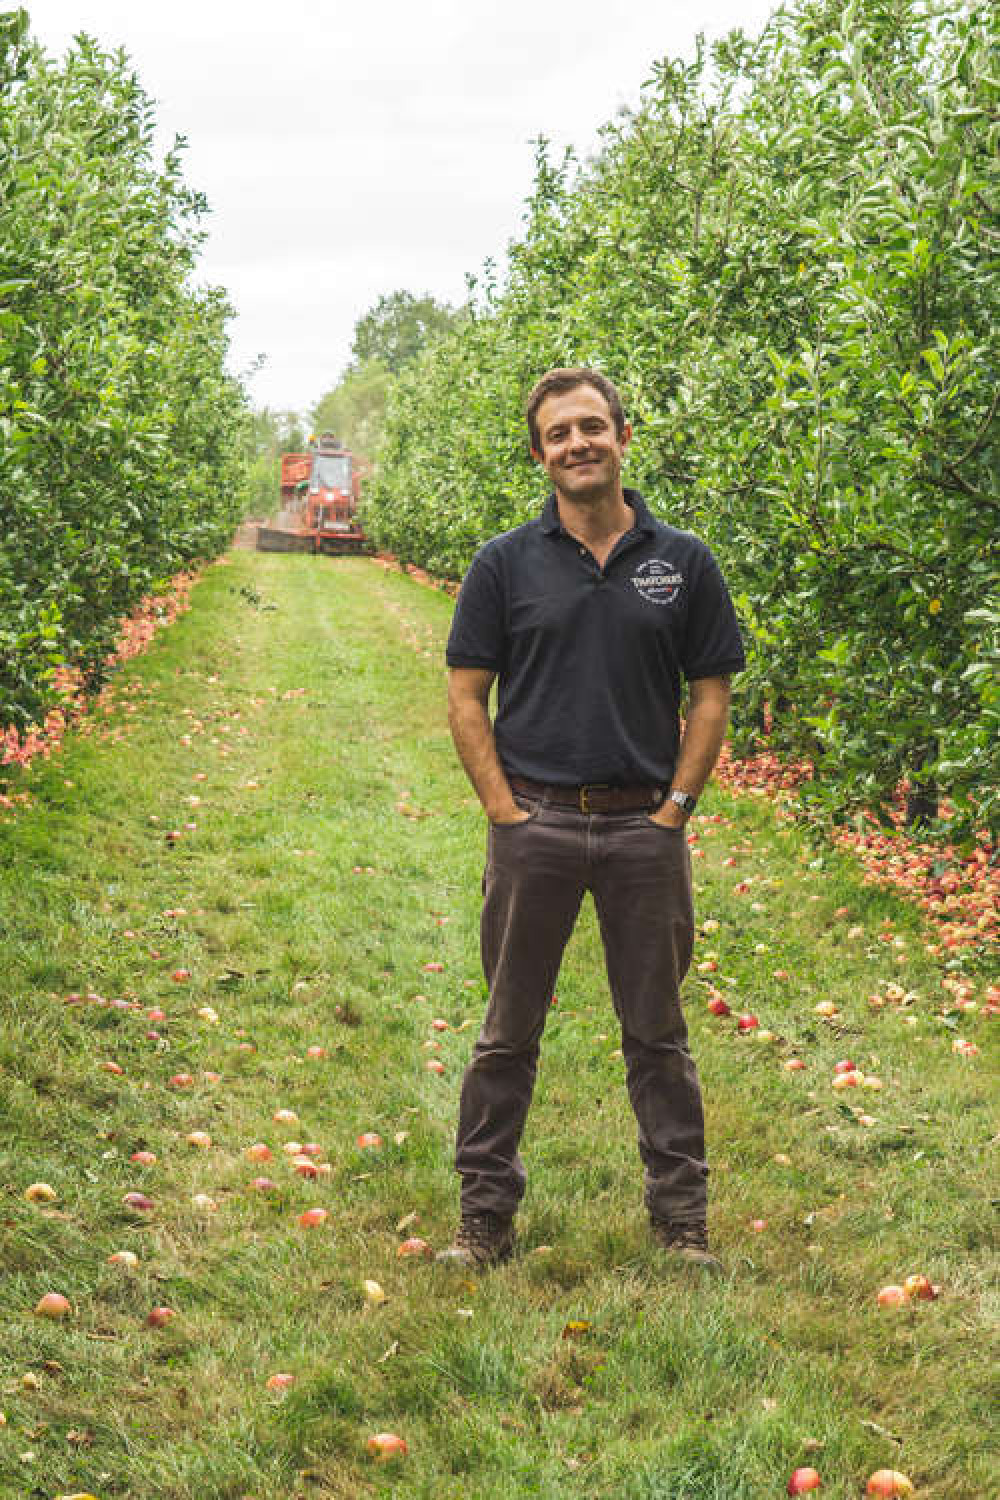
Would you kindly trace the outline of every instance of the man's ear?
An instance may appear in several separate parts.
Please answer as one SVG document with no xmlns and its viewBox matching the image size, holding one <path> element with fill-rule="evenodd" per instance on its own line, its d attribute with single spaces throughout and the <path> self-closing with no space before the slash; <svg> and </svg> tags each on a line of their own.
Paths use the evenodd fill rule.
<svg viewBox="0 0 1000 1500">
<path fill-rule="evenodd" d="M 623 449 L 626 448 L 631 440 L 633 433 L 633 429 L 631 424 L 626 422 L 623 429 L 622 438 L 622 443 Z"/>
<path fill-rule="evenodd" d="M 541 452 L 530 446 L 529 451 L 533 461 L 539 464 L 543 464 L 543 458 Z"/>
</svg>

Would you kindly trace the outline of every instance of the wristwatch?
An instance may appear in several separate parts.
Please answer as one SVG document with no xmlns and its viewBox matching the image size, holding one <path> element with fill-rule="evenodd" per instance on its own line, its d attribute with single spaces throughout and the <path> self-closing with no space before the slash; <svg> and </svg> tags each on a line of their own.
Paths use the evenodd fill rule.
<svg viewBox="0 0 1000 1500">
<path fill-rule="evenodd" d="M 686 816 L 691 816 L 697 805 L 697 798 L 686 792 L 676 789 L 669 792 L 667 800 L 676 804 L 683 810 Z"/>
</svg>

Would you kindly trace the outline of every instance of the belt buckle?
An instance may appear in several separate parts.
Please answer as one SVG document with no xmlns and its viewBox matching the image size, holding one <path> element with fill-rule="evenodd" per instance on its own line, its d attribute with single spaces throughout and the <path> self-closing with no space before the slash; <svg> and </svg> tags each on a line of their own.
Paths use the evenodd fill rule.
<svg viewBox="0 0 1000 1500">
<path fill-rule="evenodd" d="M 608 790 L 608 784 L 591 784 L 582 786 L 579 788 L 579 801 L 580 811 L 585 814 L 589 814 L 594 811 L 589 804 L 589 794 L 595 791 L 604 790 Z"/>
</svg>

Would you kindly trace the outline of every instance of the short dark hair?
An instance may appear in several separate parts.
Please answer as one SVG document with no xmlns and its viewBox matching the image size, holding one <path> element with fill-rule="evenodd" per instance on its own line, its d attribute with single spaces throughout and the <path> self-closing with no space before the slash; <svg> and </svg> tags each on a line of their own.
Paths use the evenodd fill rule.
<svg viewBox="0 0 1000 1500">
<path fill-rule="evenodd" d="M 598 391 L 606 401 L 619 439 L 624 436 L 625 422 L 624 409 L 617 389 L 609 379 L 599 372 L 588 367 L 557 367 L 547 371 L 538 381 L 528 397 L 525 411 L 532 451 L 541 452 L 541 442 L 537 419 L 538 410 L 545 399 L 551 395 L 561 395 L 581 385 L 588 385 Z"/>
</svg>

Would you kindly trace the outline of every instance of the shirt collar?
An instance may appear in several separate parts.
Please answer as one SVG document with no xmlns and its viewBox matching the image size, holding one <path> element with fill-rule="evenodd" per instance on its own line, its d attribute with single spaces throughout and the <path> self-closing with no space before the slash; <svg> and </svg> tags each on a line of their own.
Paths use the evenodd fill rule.
<svg viewBox="0 0 1000 1500">
<path fill-rule="evenodd" d="M 623 491 L 626 502 L 633 508 L 635 519 L 634 530 L 650 535 L 655 531 L 653 518 L 639 491 L 627 488 Z M 556 534 L 563 530 L 560 521 L 555 493 L 551 492 L 540 517 L 541 530 L 548 535 Z"/>
</svg>

